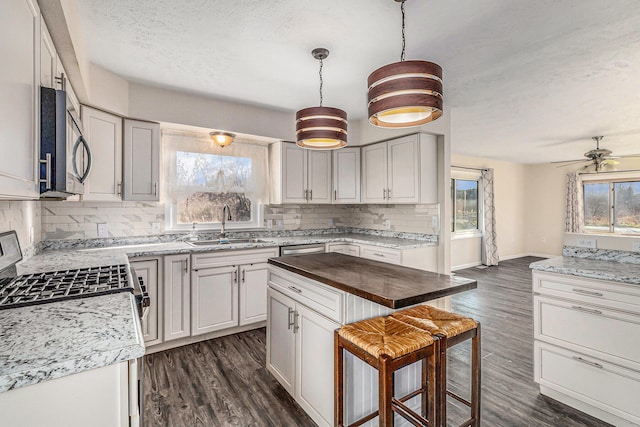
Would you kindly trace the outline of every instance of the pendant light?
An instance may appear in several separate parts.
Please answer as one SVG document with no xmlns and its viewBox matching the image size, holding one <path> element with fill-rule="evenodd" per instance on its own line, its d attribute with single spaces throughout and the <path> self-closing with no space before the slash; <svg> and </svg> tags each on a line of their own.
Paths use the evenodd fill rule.
<svg viewBox="0 0 640 427">
<path fill-rule="evenodd" d="M 220 131 L 214 131 L 209 134 L 214 142 L 220 147 L 224 147 L 232 143 L 236 135 L 232 133 Z"/>
<path fill-rule="evenodd" d="M 442 90 L 442 68 L 435 63 L 419 60 L 405 61 L 405 0 L 394 0 L 401 3 L 402 23 L 402 50 L 400 62 L 389 64 L 378 69 L 371 73 L 368 78 L 368 104 L 369 122 L 375 126 L 389 128 L 401 128 L 418 126 L 437 120 L 442 114 L 443 103 Z"/>
<path fill-rule="evenodd" d="M 323 60 L 328 57 L 329 51 L 324 48 L 317 48 L 312 51 L 312 55 L 315 59 L 320 61 L 319 77 L 320 77 L 320 107 L 311 107 L 300 110 L 296 113 L 296 142 L 298 146 L 309 149 L 326 150 L 342 148 L 347 145 L 347 115 L 345 111 L 337 108 L 323 106 L 323 79 L 322 75 L 323 65 Z"/>
</svg>

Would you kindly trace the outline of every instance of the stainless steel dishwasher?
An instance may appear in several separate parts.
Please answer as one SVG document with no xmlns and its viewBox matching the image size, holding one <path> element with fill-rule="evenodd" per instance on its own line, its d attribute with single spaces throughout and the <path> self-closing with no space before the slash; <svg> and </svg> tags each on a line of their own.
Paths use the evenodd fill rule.
<svg viewBox="0 0 640 427">
<path fill-rule="evenodd" d="M 289 255 L 314 254 L 317 253 L 325 253 L 325 244 L 303 244 L 301 245 L 284 246 L 280 247 L 280 256 Z"/>
</svg>

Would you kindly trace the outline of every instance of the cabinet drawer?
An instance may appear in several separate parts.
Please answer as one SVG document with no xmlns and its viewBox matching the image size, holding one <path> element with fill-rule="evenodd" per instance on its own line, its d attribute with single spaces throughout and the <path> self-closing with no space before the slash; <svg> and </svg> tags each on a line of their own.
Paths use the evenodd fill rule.
<svg viewBox="0 0 640 427">
<path fill-rule="evenodd" d="M 279 268 L 269 265 L 269 286 L 288 296 L 327 317 L 342 324 L 344 300 L 344 293 L 317 282 L 293 274 Z"/>
<path fill-rule="evenodd" d="M 265 262 L 270 258 L 278 256 L 278 247 L 271 248 L 244 250 L 224 250 L 212 252 L 196 253 L 192 254 L 192 269 L 197 270 L 202 268 L 217 267 L 245 264 Z"/>
<path fill-rule="evenodd" d="M 640 407 L 637 400 L 640 395 L 640 372 L 632 370 L 595 358 L 554 346 L 536 341 L 534 345 L 535 357 L 535 382 L 589 404 L 595 407 L 636 423 L 640 425 Z"/>
<path fill-rule="evenodd" d="M 353 256 L 360 257 L 360 248 L 357 244 L 343 243 L 333 243 L 327 245 L 327 252 L 340 253 Z"/>
<path fill-rule="evenodd" d="M 637 344 L 637 337 L 640 337 L 640 316 L 577 302 L 557 300 L 541 296 L 534 296 L 534 334 L 535 338 L 598 357 L 604 357 L 630 367 L 637 366 L 640 371 L 640 348 Z"/>
<path fill-rule="evenodd" d="M 533 271 L 533 291 L 536 293 L 555 296 L 563 298 L 575 299 L 598 305 L 605 305 L 612 308 L 636 312 L 640 314 L 640 287 L 621 283 L 591 279 L 580 277 Z"/>
<path fill-rule="evenodd" d="M 399 250 L 362 245 L 360 251 L 360 257 L 390 263 L 394 263 L 401 264 L 401 253 Z"/>
</svg>

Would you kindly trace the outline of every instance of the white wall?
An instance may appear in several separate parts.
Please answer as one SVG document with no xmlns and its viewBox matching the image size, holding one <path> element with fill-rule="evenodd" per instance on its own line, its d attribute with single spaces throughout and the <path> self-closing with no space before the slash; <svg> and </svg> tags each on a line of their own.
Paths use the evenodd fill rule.
<svg viewBox="0 0 640 427">
<path fill-rule="evenodd" d="M 502 260 L 523 256 L 527 253 L 525 242 L 525 230 L 527 226 L 525 219 L 526 206 L 525 181 L 525 165 L 517 163 L 500 161 L 492 159 L 480 158 L 452 154 L 451 165 L 481 169 L 486 168 L 494 168 L 494 186 L 496 217 L 497 243 L 499 256 Z M 453 269 L 471 265 L 477 265 L 481 263 L 480 238 L 468 238 L 466 239 L 456 239 L 451 242 L 451 264 Z"/>
<path fill-rule="evenodd" d="M 23 255 L 26 259 L 35 253 L 35 246 L 40 240 L 40 230 L 41 226 L 40 213 L 40 202 L 36 201 L 0 201 L 0 233 L 8 231 L 15 230 L 17 234 Z"/>
<path fill-rule="evenodd" d="M 90 72 L 89 87 L 89 97 L 85 102 L 100 109 L 127 117 L 129 116 L 129 82 L 117 75 L 97 65 L 91 63 L 89 68 Z"/>
</svg>

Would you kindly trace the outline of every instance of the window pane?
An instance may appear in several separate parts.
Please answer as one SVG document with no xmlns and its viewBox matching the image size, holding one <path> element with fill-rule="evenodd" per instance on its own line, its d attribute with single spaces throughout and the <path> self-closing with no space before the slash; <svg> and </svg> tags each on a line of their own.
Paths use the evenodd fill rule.
<svg viewBox="0 0 640 427">
<path fill-rule="evenodd" d="M 197 192 L 177 204 L 177 224 L 206 223 L 220 223 L 222 220 L 222 211 L 225 204 L 229 206 L 232 219 L 233 222 L 244 222 L 251 221 L 251 201 L 244 194 L 238 193 Z"/>
<path fill-rule="evenodd" d="M 464 180 L 456 179 L 455 182 L 456 186 L 455 193 L 455 230 L 458 231 L 478 229 L 478 181 L 472 180 Z"/>
<path fill-rule="evenodd" d="M 609 231 L 609 211 L 610 203 L 609 199 L 610 193 L 608 183 L 594 183 L 592 184 L 584 184 L 583 188 L 584 192 L 584 221 L 586 229 L 597 231 Z"/>
<path fill-rule="evenodd" d="M 619 182 L 614 184 L 614 191 L 615 197 L 614 204 L 615 208 L 614 223 L 614 232 L 625 233 L 640 233 L 640 182 Z"/>
</svg>

